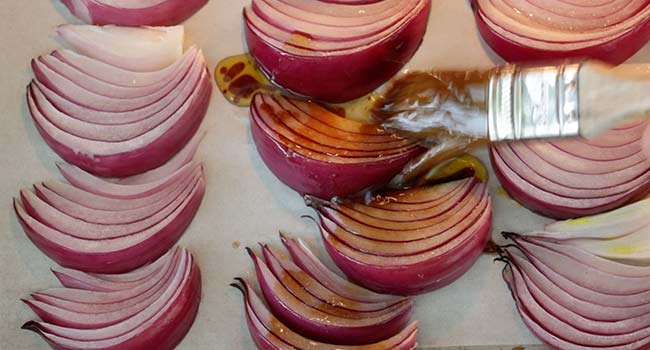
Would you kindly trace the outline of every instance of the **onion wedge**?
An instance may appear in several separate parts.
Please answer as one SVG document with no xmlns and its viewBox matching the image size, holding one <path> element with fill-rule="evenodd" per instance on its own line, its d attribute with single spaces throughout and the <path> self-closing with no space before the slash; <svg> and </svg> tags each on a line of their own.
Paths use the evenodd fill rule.
<svg viewBox="0 0 650 350">
<path fill-rule="evenodd" d="M 242 279 L 237 279 L 239 284 L 233 284 L 236 288 L 240 289 L 244 295 L 245 312 L 250 332 L 256 345 L 261 349 L 266 350 L 273 350 L 289 348 L 294 349 L 317 350 L 329 350 L 340 349 L 342 346 L 323 343 L 311 340 L 298 334 L 283 324 L 276 318 L 271 313 L 266 307 L 253 289 Z M 368 345 L 355 345 L 345 346 L 346 349 L 355 350 L 379 350 L 388 349 L 411 350 L 416 348 L 417 321 L 408 326 L 398 334 L 386 340 Z"/>
<path fill-rule="evenodd" d="M 412 140 L 405 139 L 392 135 L 376 125 L 365 124 L 345 119 L 312 102 L 308 102 L 282 97 L 276 97 L 260 94 L 255 96 L 251 105 L 252 120 L 251 125 L 253 139 L 262 160 L 280 180 L 296 191 L 324 198 L 355 193 L 373 185 L 385 183 L 403 168 L 405 164 L 414 157 L 422 153 L 423 149 Z"/>
<path fill-rule="evenodd" d="M 419 0 L 406 2 L 388 1 L 374 3 L 306 2 L 275 0 L 252 0 L 251 6 L 244 8 L 245 37 L 251 54 L 262 70 L 274 83 L 294 93 L 329 102 L 343 102 L 363 96 L 384 83 L 402 68 L 418 48 L 425 32 L 430 5 L 430 0 Z M 325 77 L 317 82 L 304 78 L 309 76 Z M 339 69 L 344 65 L 346 69 Z"/>
<path fill-rule="evenodd" d="M 312 201 L 312 204 L 319 213 L 321 230 L 326 249 L 336 264 L 349 278 L 365 287 L 379 292 L 403 295 L 416 294 L 443 287 L 461 276 L 479 256 L 488 239 L 491 220 L 491 203 L 485 185 L 473 179 L 469 179 L 450 184 L 384 194 L 383 198 L 390 198 L 384 202 L 380 199 L 367 204 L 359 203 Z M 453 191 L 454 187 L 462 189 Z"/>
<path fill-rule="evenodd" d="M 111 24 L 125 26 L 167 26 L 180 24 L 202 8 L 209 0 L 142 0 L 136 1 L 114 0 L 63 0 L 63 2 L 72 14 L 85 22 L 90 24 L 101 25 Z"/>
<path fill-rule="evenodd" d="M 66 289 L 59 293 L 71 297 L 80 297 L 87 302 L 69 302 L 52 305 L 42 301 L 33 301 L 29 302 L 39 315 L 45 316 L 49 321 L 32 321 L 25 324 L 23 328 L 36 332 L 55 348 L 67 350 L 90 349 L 170 349 L 176 346 L 186 334 L 194 321 L 197 313 L 201 297 L 201 276 L 199 268 L 191 254 L 186 249 L 181 249 L 173 254 L 172 261 L 163 277 L 151 287 L 155 292 L 144 298 L 137 286 L 129 290 L 102 292 L 88 290 Z M 117 307 L 111 309 L 96 303 L 88 303 L 87 300 L 102 300 Z M 149 280 L 144 280 L 141 285 L 146 285 Z"/>
<path fill-rule="evenodd" d="M 205 191 L 201 165 L 192 162 L 168 174 L 160 180 L 141 184 L 121 185 L 94 178 L 89 175 L 90 183 L 89 188 L 100 194 L 87 192 L 80 188 L 63 184 L 56 186 L 63 195 L 42 186 L 39 196 L 25 190 L 21 192 L 24 200 L 15 199 L 14 208 L 25 233 L 43 252 L 64 267 L 99 273 L 117 273 L 130 271 L 160 257 L 175 244 L 190 224 L 200 205 Z M 96 205 L 103 206 L 100 210 L 84 205 L 97 199 Z M 66 209 L 60 210 L 51 203 L 57 203 Z M 88 222 L 87 219 L 96 219 L 101 222 Z M 132 205 L 124 208 L 119 205 L 128 203 Z M 75 173 L 73 168 L 62 167 Z"/>
</svg>

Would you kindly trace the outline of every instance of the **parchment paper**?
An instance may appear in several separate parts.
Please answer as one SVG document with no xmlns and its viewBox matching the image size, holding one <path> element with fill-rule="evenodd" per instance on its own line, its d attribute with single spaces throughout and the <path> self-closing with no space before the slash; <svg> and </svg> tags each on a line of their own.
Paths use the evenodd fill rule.
<svg viewBox="0 0 650 350">
<path fill-rule="evenodd" d="M 275 179 L 258 157 L 249 133 L 248 110 L 229 105 L 215 89 L 204 127 L 208 133 L 198 156 L 206 162 L 207 192 L 200 211 L 180 243 L 194 252 L 203 272 L 204 295 L 197 320 L 179 349 L 190 350 L 225 349 L 230 350 L 254 348 L 244 321 L 241 296 L 228 286 L 234 276 L 249 276 L 252 266 L 242 248 L 260 241 L 279 244 L 277 233 L 279 229 L 303 236 L 316 247 L 322 250 L 314 224 L 299 217 L 310 213 L 298 195 Z M 75 21 L 57 0 L 3 0 L 0 9 L 0 90 L 0 345 L 0 349 L 49 349 L 35 334 L 18 329 L 23 323 L 35 317 L 20 301 L 32 292 L 59 286 L 49 269 L 55 264 L 31 244 L 18 225 L 11 207 L 11 199 L 18 194 L 19 189 L 47 179 L 60 178 L 54 164 L 59 159 L 41 140 L 27 112 L 24 96 L 25 88 L 32 76 L 29 66 L 30 59 L 62 46 L 54 34 L 55 25 Z M 492 347 L 488 349 L 511 349 L 514 345 L 540 343 L 524 326 L 514 308 L 512 299 L 500 277 L 501 264 L 492 262 L 492 256 L 484 256 L 466 275 L 449 287 L 417 298 L 414 319 L 420 320 L 419 342 L 422 347 L 453 347 L 460 350 L 470 346 L 512 345 Z M 408 68 L 464 69 L 489 67 L 500 62 L 480 40 L 467 2 L 462 0 L 434 0 L 426 40 Z M 202 11 L 186 22 L 187 44 L 197 44 L 202 48 L 212 69 L 220 58 L 242 52 L 240 12 L 247 0 L 212 0 Z M 494 233 L 504 230 L 526 230 L 540 226 L 545 220 L 530 213 L 497 191 L 498 183 L 491 178 L 490 185 L 495 204 Z M 646 49 L 632 60 L 638 62 L 650 62 L 650 50 Z"/>
</svg>

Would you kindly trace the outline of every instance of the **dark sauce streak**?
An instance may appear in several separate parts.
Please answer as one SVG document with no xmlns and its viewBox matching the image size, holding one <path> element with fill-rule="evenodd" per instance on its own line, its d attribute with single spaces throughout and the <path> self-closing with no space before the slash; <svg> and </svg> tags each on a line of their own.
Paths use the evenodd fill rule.
<svg viewBox="0 0 650 350">
<path fill-rule="evenodd" d="M 255 92 L 264 87 L 260 82 L 253 77 L 249 75 L 243 75 L 231 82 L 228 88 L 231 93 L 235 95 L 235 99 L 247 98 L 252 96 Z"/>
<path fill-rule="evenodd" d="M 246 67 L 244 63 L 242 62 L 238 62 L 231 67 L 225 72 L 227 73 L 222 73 L 225 75 L 224 80 L 224 82 L 228 83 L 229 82 L 242 72 L 245 68 Z M 225 67 L 222 67 L 221 71 L 223 71 Z"/>
</svg>

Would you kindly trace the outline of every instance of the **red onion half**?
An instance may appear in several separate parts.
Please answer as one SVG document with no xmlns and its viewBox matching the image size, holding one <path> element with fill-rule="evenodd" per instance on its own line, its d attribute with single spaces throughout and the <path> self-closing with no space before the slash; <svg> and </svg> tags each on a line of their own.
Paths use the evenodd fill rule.
<svg viewBox="0 0 650 350">
<path fill-rule="evenodd" d="M 373 185 L 387 183 L 410 160 L 424 151 L 415 141 L 401 138 L 388 132 L 376 125 L 365 124 L 343 118 L 315 103 L 282 97 L 259 94 L 255 96 L 251 105 L 252 121 L 251 126 L 253 138 L 262 159 L 272 172 L 283 182 L 296 191 L 324 198 L 355 193 Z"/>
<path fill-rule="evenodd" d="M 126 26 L 167 26 L 179 24 L 201 9 L 209 0 L 138 0 L 134 1 L 124 0 L 62 0 L 71 13 L 86 23 L 98 25 L 112 24 Z"/>
<path fill-rule="evenodd" d="M 249 253 L 254 263 L 258 281 L 267 302 L 274 315 L 293 330 L 310 339 L 336 344 L 369 344 L 389 338 L 397 334 L 407 325 L 412 307 L 412 300 L 404 299 L 392 304 L 382 302 L 376 303 L 360 302 L 337 294 L 306 273 L 286 257 L 268 246 L 262 246 L 265 262 L 249 249 Z"/>
<path fill-rule="evenodd" d="M 305 350 L 315 349 L 324 350 L 342 349 L 341 345 L 328 344 L 309 339 L 299 334 L 284 324 L 272 314 L 249 284 L 242 279 L 237 279 L 237 283 L 231 285 L 241 290 L 244 296 L 245 311 L 249 330 L 256 345 L 262 350 L 298 349 Z M 417 342 L 417 322 L 413 322 L 397 334 L 386 340 L 366 345 L 352 345 L 344 346 L 345 349 L 354 350 L 411 350 L 416 348 Z"/>
<path fill-rule="evenodd" d="M 91 281 L 86 285 L 77 285 L 73 287 L 50 289 L 32 295 L 32 299 L 23 301 L 43 320 L 27 322 L 22 328 L 36 332 L 54 348 L 64 350 L 94 349 L 109 350 L 131 349 L 135 350 L 172 349 L 183 339 L 191 327 L 197 314 L 201 297 L 201 275 L 199 267 L 190 252 L 178 247 L 174 252 L 143 268 L 124 275 L 91 275 L 76 271 L 72 271 L 81 279 Z"/>
<path fill-rule="evenodd" d="M 39 249 L 62 266 L 85 271 L 108 273 L 118 273 L 132 270 L 160 257 L 177 242 L 190 224 L 200 205 L 205 191 L 202 166 L 194 161 L 183 164 L 177 160 L 178 169 L 166 168 L 167 174 L 149 173 L 150 183 L 113 183 L 93 176 L 69 165 L 61 165 L 61 169 L 73 185 L 57 182 L 49 182 L 35 186 L 35 194 L 26 189 L 21 191 L 21 199 L 14 200 L 14 208 L 26 234 Z"/>
<path fill-rule="evenodd" d="M 50 147 L 66 161 L 94 174 L 109 177 L 122 177 L 141 173 L 160 166 L 180 151 L 196 132 L 206 113 L 211 93 L 210 79 L 201 51 L 193 47 L 172 64 L 159 70 L 141 72 L 133 71 L 68 51 L 58 51 L 31 61 L 36 78 L 29 86 L 27 96 L 29 109 L 39 131 Z M 129 49 L 129 45 L 116 43 L 114 48 L 101 48 L 119 55 Z M 109 38 L 117 42 L 120 36 Z M 133 56 L 128 62 L 136 60 Z"/>
<path fill-rule="evenodd" d="M 253 0 L 251 6 L 244 8 L 245 32 L 246 40 L 251 54 L 262 70 L 273 83 L 298 94 L 329 102 L 344 102 L 367 94 L 385 82 L 402 68 L 417 50 L 425 33 L 431 0 L 398 1 L 392 0 L 369 2 L 337 2 L 282 0 Z"/>
<path fill-rule="evenodd" d="M 366 204 L 351 200 L 315 201 L 311 204 L 318 210 L 322 234 L 326 249 L 338 267 L 352 280 L 367 288 L 384 293 L 403 295 L 417 294 L 440 288 L 453 282 L 467 271 L 477 259 L 489 237 L 492 207 L 485 185 L 474 179 L 466 179 L 441 185 L 389 193 Z"/>
<path fill-rule="evenodd" d="M 650 185 L 650 159 L 642 152 L 643 142 L 642 136 L 648 122 L 643 122 L 613 130 L 595 140 L 574 139 L 545 141 L 505 142 L 491 146 L 491 160 L 496 175 L 510 195 L 527 208 L 546 216 L 563 219 L 601 213 L 621 206 L 647 193 Z"/>
<path fill-rule="evenodd" d="M 517 248 L 506 248 L 502 251 L 503 259 L 509 264 L 504 270 L 504 277 L 510 288 L 522 318 L 528 327 L 543 341 L 554 348 L 565 349 L 603 349 L 636 350 L 646 349 L 650 343 L 650 268 L 622 264 L 597 257 L 587 252 L 568 245 L 551 243 L 539 239 L 510 234 Z"/>
<path fill-rule="evenodd" d="M 561 59 L 581 59 L 586 58 L 597 59 L 619 65 L 633 55 L 650 40 L 650 3 L 646 0 L 614 0 L 602 2 L 586 1 L 542 0 L 472 0 L 479 32 L 494 51 L 509 62 Z"/>
</svg>

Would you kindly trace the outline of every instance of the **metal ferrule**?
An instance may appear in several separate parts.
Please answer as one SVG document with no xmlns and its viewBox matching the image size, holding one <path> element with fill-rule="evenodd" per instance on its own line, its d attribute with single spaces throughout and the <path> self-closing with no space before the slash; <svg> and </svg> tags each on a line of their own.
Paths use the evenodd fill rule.
<svg viewBox="0 0 650 350">
<path fill-rule="evenodd" d="M 579 136 L 579 113 L 578 80 L 579 64 L 572 65 L 525 68 L 509 65 L 497 70 L 491 75 L 488 87 L 488 127 L 489 137 L 491 141 L 530 139 L 569 136 Z"/>
</svg>

